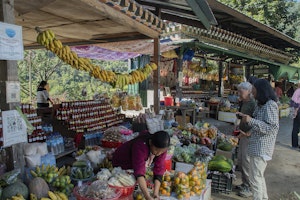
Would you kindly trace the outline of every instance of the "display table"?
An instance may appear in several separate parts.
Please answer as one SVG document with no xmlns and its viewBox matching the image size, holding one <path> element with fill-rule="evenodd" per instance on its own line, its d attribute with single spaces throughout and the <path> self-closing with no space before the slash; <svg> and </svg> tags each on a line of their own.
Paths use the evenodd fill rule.
<svg viewBox="0 0 300 200">
<path fill-rule="evenodd" d="M 195 107 L 191 107 L 179 106 L 161 106 L 162 108 L 176 110 L 180 110 L 182 114 L 183 122 L 183 126 L 187 125 L 186 124 L 186 119 L 185 121 L 188 112 L 192 112 L 192 123 L 194 126 L 195 122 L 196 111 Z"/>
<path fill-rule="evenodd" d="M 211 114 L 215 115 L 215 118 L 218 119 L 218 116 L 219 106 L 221 104 L 217 103 L 207 102 L 207 106 L 209 110 L 208 117 L 210 117 L 210 113 Z"/>
</svg>

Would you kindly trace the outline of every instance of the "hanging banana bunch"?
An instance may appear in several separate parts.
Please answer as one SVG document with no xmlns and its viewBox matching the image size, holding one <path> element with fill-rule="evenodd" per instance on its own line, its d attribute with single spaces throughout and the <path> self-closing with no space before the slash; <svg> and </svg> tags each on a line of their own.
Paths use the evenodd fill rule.
<svg viewBox="0 0 300 200">
<path fill-rule="evenodd" d="M 117 87 L 122 89 L 129 84 L 133 84 L 144 81 L 151 74 L 153 70 L 157 70 L 157 65 L 154 63 L 146 64 L 144 68 L 133 71 L 129 74 L 116 74 L 112 71 L 102 70 L 99 66 L 93 65 L 89 58 L 82 58 L 77 56 L 76 52 L 72 51 L 68 45 L 63 45 L 61 41 L 56 38 L 54 32 L 51 30 L 45 30 L 47 31 L 40 32 L 37 37 L 37 42 L 42 45 L 46 47 L 46 49 L 51 51 L 57 55 L 61 59 L 66 63 L 70 65 L 74 68 L 78 70 L 83 70 L 90 73 L 91 76 L 103 82 L 112 83 Z"/>
</svg>

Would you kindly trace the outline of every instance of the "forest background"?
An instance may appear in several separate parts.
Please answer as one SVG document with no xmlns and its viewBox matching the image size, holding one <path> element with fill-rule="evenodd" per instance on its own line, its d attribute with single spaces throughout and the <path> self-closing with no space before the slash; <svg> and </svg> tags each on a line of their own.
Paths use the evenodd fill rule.
<svg viewBox="0 0 300 200">
<path fill-rule="evenodd" d="M 18 62 L 19 79 L 21 84 L 21 100 L 25 103 L 34 103 L 35 101 L 37 85 L 42 80 L 47 80 L 50 85 L 50 96 L 53 98 L 58 98 L 61 100 L 72 100 L 91 99 L 95 94 L 106 93 L 110 93 L 115 90 L 111 86 L 93 78 L 86 72 L 75 70 L 60 60 L 60 59 L 50 52 L 43 49 L 38 50 L 25 50 L 24 60 Z M 300 41 L 300 2 L 289 0 L 219 0 L 223 3 L 249 16 L 254 19 L 278 30 L 284 33 L 294 39 Z M 113 62 L 93 60 L 93 63 L 98 65 L 105 69 L 113 70 L 120 73 L 127 73 L 131 70 L 128 64 L 128 61 L 119 61 Z M 86 93 L 87 95 L 81 95 Z"/>
</svg>

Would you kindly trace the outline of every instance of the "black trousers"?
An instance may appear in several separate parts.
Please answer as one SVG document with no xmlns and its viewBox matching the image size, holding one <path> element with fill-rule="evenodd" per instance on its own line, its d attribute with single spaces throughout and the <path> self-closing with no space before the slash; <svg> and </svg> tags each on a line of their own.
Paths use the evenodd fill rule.
<svg viewBox="0 0 300 200">
<path fill-rule="evenodd" d="M 297 147 L 299 146 L 298 141 L 298 135 L 300 128 L 300 113 L 298 113 L 296 117 L 296 119 L 295 117 L 293 123 L 292 138 L 292 147 Z"/>
</svg>

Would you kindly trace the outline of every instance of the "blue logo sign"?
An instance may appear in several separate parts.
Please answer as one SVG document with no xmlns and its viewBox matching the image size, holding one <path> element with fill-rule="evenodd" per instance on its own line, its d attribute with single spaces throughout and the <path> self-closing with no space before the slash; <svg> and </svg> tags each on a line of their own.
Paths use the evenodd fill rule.
<svg viewBox="0 0 300 200">
<path fill-rule="evenodd" d="M 8 27 L 5 31 L 8 37 L 13 38 L 16 34 L 15 30 L 9 28 Z"/>
</svg>

